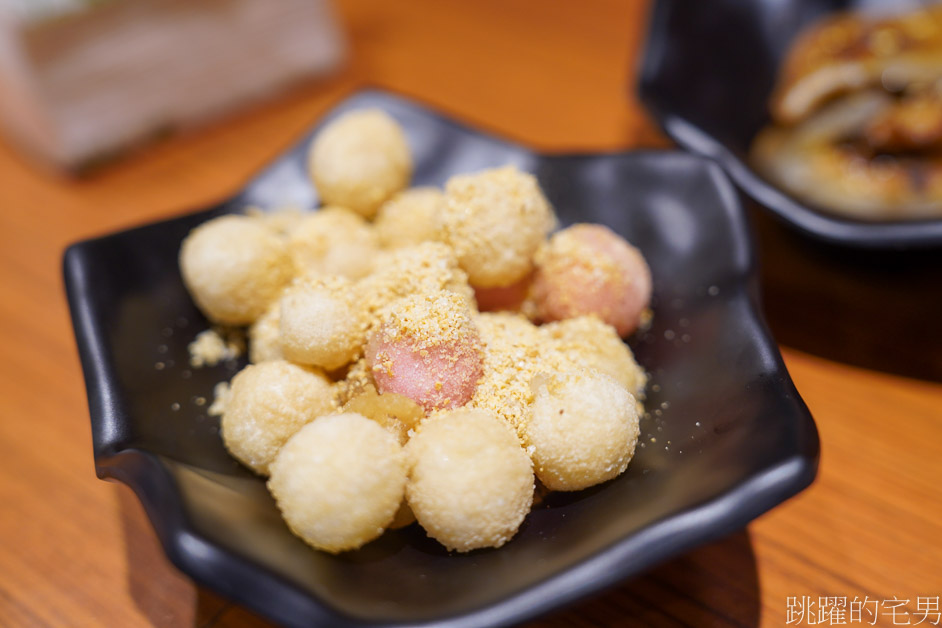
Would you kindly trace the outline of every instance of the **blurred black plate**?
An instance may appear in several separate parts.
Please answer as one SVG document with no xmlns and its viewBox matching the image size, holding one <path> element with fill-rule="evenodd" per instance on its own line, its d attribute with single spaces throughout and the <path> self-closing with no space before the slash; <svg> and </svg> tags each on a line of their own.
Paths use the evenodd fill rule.
<svg viewBox="0 0 942 628">
<path fill-rule="evenodd" d="M 87 386 L 98 476 L 126 482 L 139 496 L 171 561 L 195 580 L 286 625 L 496 625 L 524 620 L 635 574 L 668 557 L 732 531 L 810 484 L 817 468 L 818 436 L 811 417 L 791 382 L 774 343 L 757 312 L 754 262 L 747 227 L 734 189 L 717 167 L 698 157 L 679 153 L 642 153 L 593 156 L 543 156 L 452 123 L 416 105 L 386 94 L 367 92 L 352 97 L 332 113 L 369 105 L 385 109 L 403 124 L 415 155 L 417 184 L 442 184 L 449 175 L 510 162 L 536 173 L 564 223 L 587 220 L 605 223 L 640 246 L 654 271 L 654 327 L 631 343 L 641 363 L 651 372 L 650 417 L 642 420 L 643 446 L 626 474 L 607 484 L 580 493 L 554 496 L 530 514 L 517 536 L 502 549 L 450 555 L 416 526 L 388 533 L 359 551 L 336 556 L 314 552 L 287 531 L 261 481 L 228 457 L 218 435 L 218 423 L 204 413 L 215 382 L 229 378 L 240 365 L 191 370 L 187 365 L 187 343 L 207 325 L 184 290 L 177 268 L 177 250 L 187 231 L 211 216 L 255 205 L 271 208 L 288 203 L 314 208 L 317 201 L 305 175 L 306 138 L 262 173 L 235 198 L 209 210 L 76 244 L 67 250 L 64 261 L 66 285 Z"/>
<path fill-rule="evenodd" d="M 870 222 L 839 217 L 820 211 L 763 180 L 747 163 L 747 154 L 754 135 L 769 121 L 768 100 L 782 60 L 795 36 L 804 28 L 830 12 L 880 4 L 901 8 L 904 4 L 891 0 L 876 3 L 872 0 L 710 0 L 693 2 L 682 0 L 658 0 L 654 3 L 641 74 L 640 97 L 670 137 L 687 150 L 716 159 L 737 184 L 760 204 L 806 234 L 831 242 L 857 247 L 899 249 L 942 245 L 942 220 Z"/>
</svg>

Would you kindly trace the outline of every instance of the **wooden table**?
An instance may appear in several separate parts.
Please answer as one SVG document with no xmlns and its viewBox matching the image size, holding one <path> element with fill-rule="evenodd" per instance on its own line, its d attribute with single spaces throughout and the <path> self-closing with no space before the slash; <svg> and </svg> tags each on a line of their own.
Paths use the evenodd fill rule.
<svg viewBox="0 0 942 628">
<path fill-rule="evenodd" d="M 98 481 L 94 476 L 85 394 L 59 275 L 63 247 L 75 240 L 184 212 L 227 196 L 344 95 L 365 83 L 382 86 L 414 97 L 466 121 L 545 150 L 608 150 L 667 145 L 630 92 L 645 24 L 646 3 L 602 0 L 587 4 L 511 0 L 507 2 L 460 3 L 417 0 L 405 6 L 373 0 L 346 0 L 338 6 L 353 41 L 350 65 L 335 78 L 199 132 L 166 141 L 80 181 L 45 173 L 0 145 L 0 347 L 0 408 L 0 626 L 264 626 L 266 622 L 194 586 L 167 563 L 134 496 L 125 487 Z M 938 254 L 899 264 L 893 276 L 869 267 L 855 270 L 852 257 L 813 247 L 760 217 L 768 310 L 776 334 L 795 344 L 782 347 L 792 376 L 818 422 L 823 445 L 819 479 L 809 490 L 724 540 L 696 550 L 596 598 L 538 622 L 543 625 L 776 626 L 786 624 L 789 598 L 796 604 L 827 595 L 880 601 L 879 624 L 893 625 L 886 601 L 903 600 L 914 624 L 942 593 L 942 387 L 937 367 L 941 358 Z M 880 285 L 906 287 L 907 268 L 921 277 L 927 298 L 885 328 L 867 304 L 881 300 Z M 910 377 L 847 365 L 821 355 L 875 367 L 887 364 Z M 842 290 L 841 278 L 855 273 L 857 290 Z M 834 343 L 835 329 L 849 337 Z M 824 316 L 811 315 L 819 302 Z"/>
</svg>

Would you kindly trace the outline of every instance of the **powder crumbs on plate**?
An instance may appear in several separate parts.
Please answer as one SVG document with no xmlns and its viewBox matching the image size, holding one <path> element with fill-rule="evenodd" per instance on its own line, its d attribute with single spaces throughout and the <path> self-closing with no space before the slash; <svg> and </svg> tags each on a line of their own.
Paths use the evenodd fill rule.
<svg viewBox="0 0 942 628">
<path fill-rule="evenodd" d="M 206 366 L 213 366 L 225 360 L 233 359 L 241 355 L 245 350 L 244 334 L 236 330 L 227 330 L 214 328 L 200 332 L 188 346 L 190 357 L 190 365 L 195 368 Z"/>
<path fill-rule="evenodd" d="M 220 416 L 224 413 L 230 392 L 229 382 L 225 381 L 221 381 L 215 385 L 213 393 L 214 393 L 214 400 L 206 412 L 211 416 Z"/>
</svg>

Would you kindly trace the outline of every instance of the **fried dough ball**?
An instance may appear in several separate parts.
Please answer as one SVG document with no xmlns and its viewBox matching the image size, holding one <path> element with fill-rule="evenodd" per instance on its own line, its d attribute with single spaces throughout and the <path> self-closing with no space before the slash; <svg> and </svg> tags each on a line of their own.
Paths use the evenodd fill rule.
<svg viewBox="0 0 942 628">
<path fill-rule="evenodd" d="M 354 412 L 375 421 L 395 435 L 401 444 L 405 444 L 409 440 L 408 432 L 417 426 L 420 421 L 425 417 L 425 413 L 421 407 L 409 398 L 395 393 L 389 393 L 379 394 L 374 388 L 370 387 L 357 394 L 344 404 L 343 408 L 344 412 Z"/>
<path fill-rule="evenodd" d="M 648 376 L 637 363 L 631 350 L 618 335 L 614 328 L 593 316 L 581 316 L 547 324 L 538 328 L 553 348 L 563 353 L 573 364 L 589 369 L 594 369 L 610 376 L 638 399 L 643 399 Z"/>
<path fill-rule="evenodd" d="M 337 369 L 353 361 L 361 352 L 366 339 L 366 327 L 365 314 L 357 299 L 350 282 L 340 277 L 331 277 L 322 279 L 303 279 L 292 285 L 281 299 L 280 321 L 281 345 L 284 356 L 291 361 L 318 366 L 328 370 Z"/>
<path fill-rule="evenodd" d="M 289 246 L 298 271 L 319 276 L 341 275 L 350 279 L 360 279 L 371 272 L 379 244 L 372 227 L 358 214 L 340 207 L 325 207 L 304 217 L 293 230 L 289 242 Z"/>
<path fill-rule="evenodd" d="M 309 159 L 309 172 L 324 204 L 337 205 L 349 208 L 367 218 L 372 218 L 381 204 L 397 192 L 407 187 L 412 173 L 412 160 L 406 139 L 401 128 L 393 118 L 378 109 L 368 109 L 347 113 L 328 124 L 318 135 L 312 144 Z"/>
<path fill-rule="evenodd" d="M 249 328 L 248 332 L 249 344 L 249 358 L 252 363 L 257 363 L 284 358 L 281 348 L 280 329 L 280 300 L 276 300 L 269 307 Z"/>
<path fill-rule="evenodd" d="M 463 552 L 486 547 L 499 547 L 513 537 L 531 507 L 534 490 L 534 479 L 531 462 L 506 424 L 488 412 L 472 409 L 461 409 L 433 416 L 425 421 L 405 448 L 410 471 L 406 491 L 407 501 L 418 521 L 430 536 L 452 550 Z"/>
<path fill-rule="evenodd" d="M 262 222 L 245 216 L 228 215 L 212 219 L 193 229 L 183 241 L 179 256 L 181 272 L 187 288 L 202 312 L 213 321 L 229 325 L 247 325 L 257 319 L 278 296 L 294 274 L 294 267 L 281 239 Z"/>
<path fill-rule="evenodd" d="M 315 548 L 334 553 L 355 549 L 378 537 L 393 520 L 402 502 L 406 480 L 406 466 L 403 451 L 395 437 L 371 420 L 353 412 L 320 417 L 296 433 L 284 446 L 272 464 L 268 487 L 289 527 L 296 535 Z"/>
<path fill-rule="evenodd" d="M 538 328 L 523 316 L 507 313 L 482 313 L 473 317 L 484 346 L 483 374 L 470 403 L 472 407 L 483 409 L 498 416 L 514 428 L 522 442 L 525 437 L 525 426 L 528 421 L 532 396 L 530 381 L 539 370 L 548 368 L 555 357 L 551 352 L 546 351 Z"/>
<path fill-rule="evenodd" d="M 639 434 L 639 418 L 634 397 L 612 378 L 596 371 L 576 370 L 551 375 L 541 374 L 533 379 L 534 398 L 531 417 L 526 429 L 536 475 L 545 486 L 553 490 L 566 491 L 580 490 L 614 478 L 624 471 L 634 454 Z"/>
<path fill-rule="evenodd" d="M 512 312 L 481 312 L 474 316 L 474 321 L 479 330 L 482 339 L 489 347 L 506 340 L 516 340 L 521 343 L 538 347 L 541 342 L 540 335 L 540 327 L 536 326 L 528 319 L 520 314 Z"/>
<path fill-rule="evenodd" d="M 514 427 L 523 443 L 527 442 L 526 428 L 532 412 L 533 394 L 530 382 L 542 371 L 568 371 L 576 369 L 595 369 L 612 377 L 638 399 L 643 399 L 647 376 L 635 361 L 630 349 L 618 336 L 613 328 L 594 317 L 579 317 L 538 327 L 518 313 L 479 313 L 474 319 L 484 346 L 483 376 L 469 405 L 493 412 Z"/>
<path fill-rule="evenodd" d="M 531 271 L 533 255 L 555 223 L 553 211 L 534 177 L 510 165 L 473 174 L 452 176 L 447 182 L 445 203 L 436 219 L 436 228 L 439 238 L 454 248 L 461 267 L 467 272 L 471 285 L 486 288 L 510 285 L 522 279 Z"/>
<path fill-rule="evenodd" d="M 367 346 L 366 356 L 379 392 L 383 393 L 392 392 L 403 395 L 416 402 L 427 411 L 461 406 L 471 399 L 482 372 L 481 342 L 465 300 L 454 293 L 443 292 L 436 296 L 413 295 L 395 301 L 381 314 L 379 326 L 373 331 Z"/>
<path fill-rule="evenodd" d="M 444 195 L 439 189 L 432 187 L 416 187 L 401 192 L 381 206 L 375 220 L 374 225 L 380 244 L 388 249 L 414 245 L 435 239 L 435 229 L 434 220 L 444 202 Z"/>
<path fill-rule="evenodd" d="M 453 250 L 446 245 L 438 242 L 425 242 L 420 244 L 382 253 L 378 258 L 375 271 L 358 283 L 357 290 L 360 300 L 368 311 L 375 315 L 396 299 L 411 295 L 433 296 L 445 291 L 460 295 L 469 305 L 473 305 L 473 292 L 467 281 L 467 276 L 459 266 Z"/>
<path fill-rule="evenodd" d="M 308 214 L 297 207 L 287 206 L 267 211 L 256 207 L 250 207 L 245 210 L 246 215 L 262 222 L 276 234 L 287 238 L 291 233 L 303 220 Z"/>
<path fill-rule="evenodd" d="M 536 254 L 537 270 L 532 289 L 537 315 L 543 322 L 561 320 L 587 314 L 594 314 L 614 327 L 623 338 L 633 332 L 639 325 L 650 301 L 652 285 L 650 271 L 640 251 L 603 225 L 576 224 L 555 234 Z"/>
<path fill-rule="evenodd" d="M 267 476 L 270 463 L 284 443 L 300 428 L 317 417 L 335 411 L 331 382 L 319 371 L 280 360 L 275 360 L 247 366 L 235 375 L 231 383 L 221 420 L 221 432 L 225 446 L 234 457 L 257 473 Z"/>
</svg>

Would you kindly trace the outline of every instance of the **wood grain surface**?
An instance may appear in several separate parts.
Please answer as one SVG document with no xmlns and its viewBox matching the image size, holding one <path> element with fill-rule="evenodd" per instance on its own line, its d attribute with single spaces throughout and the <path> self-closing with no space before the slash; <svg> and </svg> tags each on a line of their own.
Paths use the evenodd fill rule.
<svg viewBox="0 0 942 628">
<path fill-rule="evenodd" d="M 332 104 L 360 85 L 377 85 L 411 96 L 466 121 L 544 150 L 608 150 L 667 145 L 630 91 L 645 27 L 646 3 L 610 0 L 576 3 L 523 0 L 475 2 L 344 0 L 337 5 L 352 41 L 351 62 L 336 77 L 194 134 L 164 141 L 77 181 L 43 171 L 0 144 L 0 486 L 0 626 L 210 626 L 231 628 L 268 625 L 265 621 L 191 583 L 168 564 L 136 500 L 127 488 L 95 479 L 84 388 L 63 293 L 60 262 L 64 247 L 75 240 L 184 212 L 232 194 L 256 170 L 294 140 Z M 942 593 L 942 391 L 937 370 L 895 367 L 939 363 L 939 273 L 926 275 L 925 260 L 897 263 L 891 283 L 885 274 L 869 282 L 866 268 L 848 270 L 847 258 L 819 273 L 830 262 L 779 226 L 759 217 L 763 258 L 770 319 L 778 336 L 795 340 L 781 349 L 797 386 L 817 420 L 822 440 L 820 477 L 810 489 L 728 538 L 696 550 L 597 597 L 534 623 L 541 626 L 780 626 L 786 623 L 789 598 L 840 596 L 903 601 L 911 624 L 931 625 L 936 616 L 919 612 Z M 853 313 L 868 310 L 866 300 L 888 299 L 880 281 L 905 290 L 907 277 L 919 271 L 925 297 L 896 323 L 921 326 L 923 334 L 897 332 L 874 315 L 857 322 Z M 841 290 L 845 276 L 851 271 L 869 293 Z M 859 624 L 893 625 L 893 617 L 885 610 Z M 835 345 L 835 328 L 848 336 Z"/>
</svg>

